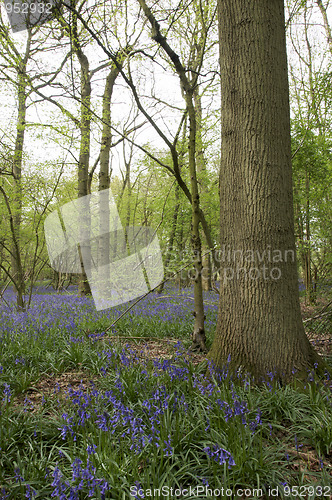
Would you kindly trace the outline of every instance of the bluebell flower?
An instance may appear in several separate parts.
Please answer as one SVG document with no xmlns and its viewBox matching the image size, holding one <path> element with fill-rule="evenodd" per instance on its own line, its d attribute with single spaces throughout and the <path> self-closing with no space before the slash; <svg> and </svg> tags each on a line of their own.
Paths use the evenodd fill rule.
<svg viewBox="0 0 332 500">
<path fill-rule="evenodd" d="M 7 493 L 5 488 L 3 486 L 0 491 L 0 500 L 4 500 L 8 498 L 10 495 L 10 493 Z"/>
<path fill-rule="evenodd" d="M 10 402 L 11 400 L 11 398 L 12 392 L 9 384 L 5 383 L 4 384 L 3 394 L 5 395 L 5 398 L 3 398 L 3 402 Z"/>
<path fill-rule="evenodd" d="M 249 426 L 253 434 L 258 426 L 259 424 L 260 426 L 262 422 L 261 419 L 261 412 L 262 411 L 258 410 L 256 415 L 255 420 L 249 423 Z M 271 432 L 270 430 L 270 434 L 271 436 Z M 271 428 L 272 430 L 272 425 Z"/>
<path fill-rule="evenodd" d="M 165 447 L 163 448 L 164 454 L 164 456 L 169 456 L 173 455 L 173 449 L 171 445 L 171 437 L 169 433 L 168 437 L 168 441 L 164 440 Z"/>
<path fill-rule="evenodd" d="M 31 499 L 37 495 L 36 489 L 35 491 L 29 484 L 26 484 L 26 490 L 25 497 L 29 499 Z"/>
<path fill-rule="evenodd" d="M 131 492 L 131 496 L 137 500 L 142 499 L 140 498 L 145 498 L 145 497 L 142 486 L 141 485 L 138 481 L 135 481 L 134 485 L 135 487 L 134 491 Z"/>
<path fill-rule="evenodd" d="M 91 454 L 95 454 L 96 452 L 97 446 L 93 444 L 92 445 L 88 445 L 87 448 L 87 452 L 90 457 Z"/>
<path fill-rule="evenodd" d="M 214 459 L 219 465 L 222 465 L 227 462 L 228 464 L 228 468 L 232 468 L 231 467 L 236 465 L 234 460 L 231 454 L 226 450 L 222 448 L 217 445 L 214 445 L 213 448 L 209 447 L 204 448 L 203 451 L 205 451 L 209 457 Z"/>
<path fill-rule="evenodd" d="M 296 451 L 298 451 L 298 445 L 297 436 L 295 433 L 294 441 L 295 439 L 295 443 Z"/>
<path fill-rule="evenodd" d="M 20 470 L 19 468 L 15 468 L 14 471 L 15 477 L 15 481 L 16 483 L 20 482 L 24 482 L 25 481 L 22 475 L 21 474 Z"/>
</svg>

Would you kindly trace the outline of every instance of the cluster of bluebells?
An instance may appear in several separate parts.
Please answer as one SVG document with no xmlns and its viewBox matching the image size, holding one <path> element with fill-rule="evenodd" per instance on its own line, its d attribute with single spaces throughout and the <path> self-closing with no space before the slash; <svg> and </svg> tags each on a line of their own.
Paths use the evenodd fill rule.
<svg viewBox="0 0 332 500">
<path fill-rule="evenodd" d="M 14 470 L 14 475 L 15 483 L 18 484 L 22 485 L 25 489 L 25 496 L 23 496 L 27 499 L 32 499 L 36 497 L 37 496 L 37 492 L 36 491 L 30 484 L 26 482 L 19 468 L 17 466 Z M 0 500 L 4 500 L 10 497 L 10 493 L 7 493 L 6 489 L 3 486 L 0 491 Z"/>
<path fill-rule="evenodd" d="M 159 373 L 166 372 L 172 381 L 175 380 L 188 380 L 190 372 L 188 366 L 179 366 L 175 364 L 169 359 L 165 359 L 161 360 L 154 360 L 153 362 L 155 370 L 155 376 L 158 376 Z"/>
<path fill-rule="evenodd" d="M 8 334 L 14 333 L 15 334 L 19 333 L 29 335 L 34 335 L 38 340 L 39 334 L 49 329 L 57 328 L 60 330 L 64 330 L 70 333 L 75 331 L 77 327 L 77 322 L 72 318 L 84 318 L 84 316 L 90 316 L 93 310 L 91 299 L 83 298 L 79 298 L 73 295 L 60 295 L 52 293 L 48 290 L 39 289 L 38 293 L 34 293 L 32 303 L 30 307 L 27 311 L 17 311 L 15 308 L 15 295 L 11 289 L 7 289 L 5 293 L 6 302 L 0 303 L 0 307 L 2 320 L 0 328 L 0 332 Z"/>
<path fill-rule="evenodd" d="M 221 410 L 225 420 L 227 423 L 231 418 L 239 416 L 244 426 L 247 422 L 246 419 L 246 415 L 248 411 L 247 403 L 244 401 L 240 401 L 234 393 L 233 398 L 232 405 L 225 401 L 222 401 L 220 398 L 216 399 L 216 403 L 217 407 Z"/>
<path fill-rule="evenodd" d="M 114 394 L 114 390 L 98 391 L 94 388 L 88 395 L 82 387 L 77 390 L 69 389 L 68 394 L 75 410 L 72 414 L 65 413 L 61 416 L 65 422 L 59 430 L 63 440 L 70 439 L 76 442 L 78 433 L 82 431 L 82 428 L 91 425 L 111 435 L 116 434 L 119 438 L 128 440 L 129 449 L 136 454 L 140 453 L 146 445 L 151 444 L 164 450 L 167 457 L 171 449 L 169 439 L 162 445 L 161 431 L 160 429 L 162 416 L 169 408 L 173 414 L 180 409 L 186 410 L 187 406 L 183 393 L 180 397 L 175 393 L 168 395 L 165 386 L 160 386 L 146 399 L 142 403 L 143 414 L 139 415 L 137 411 L 126 404 Z M 116 383 L 119 389 L 121 381 L 119 378 Z"/>
<path fill-rule="evenodd" d="M 141 397 L 139 405 L 133 403 L 126 393 L 124 383 L 127 371 L 131 369 L 140 370 L 135 366 L 137 353 L 125 350 L 118 354 L 111 350 L 104 351 L 104 356 L 113 368 L 117 367 L 112 384 L 112 389 L 102 391 L 97 389 L 92 381 L 89 390 L 82 386 L 76 390 L 69 388 L 67 396 L 72 405 L 72 411 L 62 415 L 64 423 L 59 429 L 63 440 L 77 441 L 77 436 L 83 432 L 93 432 L 97 429 L 112 436 L 113 447 L 118 442 L 125 443 L 129 450 L 135 454 L 139 454 L 150 449 L 157 450 L 165 457 L 171 456 L 175 452 L 172 443 L 172 429 L 165 428 L 165 415 L 172 415 L 171 421 L 176 423 L 176 418 L 183 418 L 190 410 L 190 402 L 187 401 L 184 393 L 179 393 L 176 388 L 178 382 L 187 382 L 189 378 L 193 388 L 209 400 L 206 408 L 207 414 L 214 418 L 214 415 L 222 415 L 226 424 L 236 418 L 239 425 L 247 426 L 253 434 L 261 423 L 261 415 L 259 409 L 255 414 L 253 420 L 246 401 L 240 399 L 231 381 L 228 394 L 232 397 L 227 401 L 222 399 L 219 386 L 202 375 L 190 373 L 189 366 L 186 362 L 178 364 L 169 360 L 154 360 L 154 368 L 149 375 L 144 365 L 141 371 L 149 381 L 145 387 L 138 382 L 137 387 Z M 210 420 L 207 416 L 206 433 L 210 428 Z M 234 463 L 229 458 L 229 464 Z M 159 381 L 162 376 L 163 383 Z"/>
<path fill-rule="evenodd" d="M 207 375 L 194 373 L 184 355 L 184 349 L 179 342 L 173 359 L 157 359 L 150 363 L 143 364 L 136 351 L 129 348 L 123 349 L 120 353 L 100 343 L 101 347 L 97 354 L 100 373 L 106 377 L 102 384 L 110 383 L 106 390 L 98 389 L 91 381 L 89 388 L 82 385 L 77 389 L 68 388 L 66 410 L 63 414 L 59 433 L 63 441 L 70 445 L 74 442 L 77 452 L 64 469 L 68 454 L 60 453 L 60 463 L 50 472 L 53 491 L 51 496 L 62 500 L 81 498 L 83 494 L 93 497 L 107 498 L 112 486 L 103 478 L 99 478 L 97 453 L 106 451 L 91 443 L 85 451 L 80 449 L 82 434 L 90 440 L 92 436 L 100 438 L 99 443 L 107 443 L 108 448 L 118 457 L 121 449 L 127 454 L 154 456 L 165 459 L 176 456 L 178 438 L 176 434 L 181 422 L 189 422 L 198 399 L 204 402 L 205 418 L 198 422 L 210 445 L 200 449 L 215 463 L 233 468 L 239 461 L 235 447 L 221 442 L 215 444 L 215 436 L 212 431 L 216 428 L 215 421 L 222 422 L 223 429 L 244 430 L 250 441 L 262 424 L 261 410 L 249 408 L 244 396 L 240 397 L 232 380 L 229 369 L 230 358 L 222 370 L 217 370 L 210 362 Z M 35 335 L 34 340 L 49 327 L 65 331 L 68 344 L 81 344 L 86 340 L 77 329 L 79 321 L 96 321 L 102 317 L 112 319 L 121 313 L 121 307 L 115 310 L 96 312 L 90 299 L 44 293 L 41 297 L 35 296 L 32 307 L 28 312 L 6 313 L 0 331 L 0 344 L 3 325 L 12 333 L 17 332 L 23 335 Z M 175 316 L 181 321 L 192 322 L 192 302 L 187 292 L 182 292 L 175 302 L 156 300 L 152 294 L 134 308 L 132 314 L 140 318 L 158 319 L 159 323 L 174 321 Z M 2 387 L 2 401 L 9 402 L 12 395 L 11 387 L 6 383 Z M 19 368 L 28 364 L 24 356 L 18 355 L 13 358 L 13 363 Z M 243 381 L 244 389 L 250 385 L 247 375 L 238 373 L 239 381 Z M 265 384 L 272 390 L 275 373 L 270 372 Z M 27 499 L 35 495 L 33 488 L 25 483 Z M 96 341 L 104 334 L 89 334 L 90 338 Z M 24 483 L 21 473 L 17 470 L 16 481 Z M 207 313 L 209 318 L 215 318 L 213 306 Z M 133 388 L 133 372 L 137 376 Z M 186 391 L 189 386 L 191 392 L 189 398 Z M 131 390 L 127 391 L 128 377 Z M 227 391 L 220 390 L 227 384 Z M 181 437 L 185 437 L 184 426 Z M 205 478 L 202 484 L 209 484 Z M 187 388 L 182 393 L 181 386 Z M 0 374 L 4 371 L 0 365 Z M 296 448 L 300 447 L 296 441 Z"/>
<path fill-rule="evenodd" d="M 186 393 L 177 388 L 182 384 L 196 392 L 198 396 L 209 402 L 206 409 L 208 423 L 201 422 L 209 435 L 210 424 L 215 414 L 222 415 L 226 424 L 244 425 L 254 432 L 260 423 L 260 415 L 256 413 L 252 423 L 247 403 L 239 398 L 234 388 L 230 391 L 231 397 L 225 402 L 218 387 L 228 378 L 228 364 L 223 371 L 216 371 L 211 364 L 209 368 L 210 377 L 194 373 L 184 355 L 184 349 L 180 343 L 176 347 L 176 353 L 172 360 L 166 359 L 154 360 L 151 366 L 143 363 L 136 352 L 128 348 L 123 349 L 120 353 L 103 345 L 98 353 L 101 374 L 113 377 L 108 390 L 96 389 L 93 383 L 87 388 L 82 385 L 77 389 L 69 388 L 67 392 L 67 407 L 62 416 L 62 424 L 59 430 L 61 438 L 69 444 L 75 443 L 75 449 L 79 449 L 81 436 L 103 435 L 102 443 L 107 441 L 116 454 L 119 447 L 137 455 L 144 453 L 161 457 L 170 458 L 176 454 L 177 440 L 175 436 L 176 430 L 176 422 L 187 419 L 195 398 L 186 399 Z M 25 328 L 32 325 L 36 312 L 43 318 L 36 322 L 34 330 L 36 335 L 48 327 L 56 327 L 66 331 L 68 342 L 72 344 L 81 344 L 84 339 L 77 331 L 77 323 L 73 318 L 94 318 L 88 299 L 71 301 L 68 297 L 58 296 L 51 300 L 46 295 L 43 300 L 36 299 L 30 312 L 21 312 L 10 326 L 23 334 Z M 91 497 L 100 496 L 104 499 L 111 487 L 104 478 L 98 478 L 97 460 L 94 462 L 95 445 L 90 445 L 87 450 L 87 457 L 83 454 L 72 458 L 71 467 L 71 474 L 59 464 L 52 470 L 53 498 L 68 499 L 79 498 L 83 491 Z M 203 450 L 218 464 L 227 463 L 230 468 L 235 465 L 231 452 L 218 445 L 214 445 Z M 136 390 L 138 397 L 132 400 L 130 394 L 126 394 L 126 377 L 136 370 L 137 374 Z M 6 384 L 2 393 L 9 401 L 11 394 L 10 387 Z M 26 362 L 24 356 L 16 356 L 15 363 L 23 366 Z M 169 310 L 173 319 L 174 311 L 170 308 L 163 313 L 165 321 L 169 320 Z M 141 308 L 147 304 L 137 305 L 135 313 L 143 316 Z M 27 498 L 33 497 L 34 491 L 27 487 Z M 63 455 L 60 460 L 65 461 L 67 456 Z M 192 303 L 188 298 L 188 303 L 192 310 Z M 59 308 L 56 316 L 54 311 L 55 307 Z M 40 306 L 45 314 L 40 314 Z"/>
<path fill-rule="evenodd" d="M 234 460 L 231 454 L 226 450 L 216 444 L 212 446 L 214 447 L 207 447 L 202 450 L 205 451 L 207 455 L 220 465 L 222 465 L 226 463 L 228 463 L 228 468 L 232 468 L 231 467 L 236 465 Z"/>
<path fill-rule="evenodd" d="M 96 497 L 96 493 L 100 493 L 101 499 L 106 499 L 106 493 L 110 488 L 109 483 L 105 479 L 96 477 L 96 469 L 91 460 L 91 455 L 95 453 L 96 447 L 95 445 L 90 445 L 87 449 L 88 456 L 85 466 L 81 458 L 75 458 L 72 462 L 71 466 L 72 470 L 72 475 L 71 480 L 65 479 L 58 465 L 54 469 L 52 474 L 53 480 L 52 484 L 53 490 L 51 497 L 59 498 L 59 500 L 75 500 L 80 498 L 79 493 L 81 491 L 87 491 L 88 498 Z"/>
<path fill-rule="evenodd" d="M 249 426 L 253 434 L 254 434 L 258 426 L 262 424 L 261 413 L 260 409 L 259 411 L 258 409 L 256 416 L 254 420 L 249 423 Z M 271 424 L 269 424 L 270 430 L 270 436 L 272 433 L 272 428 Z"/>
<path fill-rule="evenodd" d="M 8 404 L 11 400 L 12 392 L 9 384 L 8 383 L 4 383 L 3 388 L 3 397 L 2 402 L 5 403 L 7 402 Z"/>
<path fill-rule="evenodd" d="M 4 294 L 5 301 L 0 302 L 0 308 L 2 320 L 0 327 L 0 332 L 13 333 L 28 333 L 32 330 L 35 334 L 51 328 L 67 331 L 72 337 L 73 342 L 80 341 L 80 337 L 74 335 L 78 325 L 85 323 L 96 323 L 103 318 L 110 323 L 124 311 L 128 305 L 126 304 L 104 311 L 96 311 L 93 301 L 90 297 L 77 297 L 76 293 L 68 292 L 59 294 L 46 287 L 39 287 L 33 293 L 30 308 L 26 311 L 16 311 L 15 304 L 16 297 L 12 289 L 8 288 Z M 139 318 L 143 320 L 158 320 L 158 323 L 177 323 L 192 324 L 192 309 L 191 288 L 178 292 L 171 286 L 167 285 L 167 300 L 160 300 L 160 296 L 155 291 L 136 304 L 126 318 Z M 207 326 L 214 326 L 217 315 L 218 304 L 214 295 L 207 294 L 206 319 Z M 174 293 L 174 299 L 169 298 L 170 293 Z"/>
</svg>

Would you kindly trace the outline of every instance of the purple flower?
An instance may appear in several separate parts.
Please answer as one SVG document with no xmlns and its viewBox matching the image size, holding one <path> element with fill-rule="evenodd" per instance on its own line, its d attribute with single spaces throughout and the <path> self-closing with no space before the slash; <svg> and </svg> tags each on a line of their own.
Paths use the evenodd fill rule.
<svg viewBox="0 0 332 500">
<path fill-rule="evenodd" d="M 97 446 L 93 444 L 92 445 L 88 445 L 87 448 L 87 452 L 89 456 L 92 454 L 96 453 Z"/>
<path fill-rule="evenodd" d="M 141 484 L 137 481 L 136 480 L 134 484 L 135 488 L 131 488 L 131 496 L 137 500 L 138 500 L 145 497 Z M 133 490 L 135 491 L 132 491 Z"/>
<path fill-rule="evenodd" d="M 15 474 L 15 481 L 16 483 L 20 482 L 24 482 L 25 481 L 23 477 L 21 475 L 20 470 L 19 468 L 15 468 L 14 472 Z"/>
<path fill-rule="evenodd" d="M 4 386 L 3 393 L 5 396 L 5 398 L 3 398 L 3 402 L 6 402 L 6 398 L 8 402 L 10 402 L 11 400 L 11 398 L 12 392 L 10 388 L 10 385 L 6 383 L 4 383 Z"/>
<path fill-rule="evenodd" d="M 207 447 L 202 450 L 205 451 L 209 457 L 214 459 L 219 465 L 223 465 L 224 463 L 228 462 L 228 468 L 230 468 L 235 465 L 236 465 L 234 460 L 231 454 L 226 450 L 220 447 L 216 444 L 215 444 L 212 449 L 211 447 Z"/>
<path fill-rule="evenodd" d="M 163 450 L 164 452 L 164 456 L 169 456 L 173 455 L 173 449 L 171 445 L 171 438 L 169 434 L 167 442 L 165 439 L 164 442 L 165 446 Z"/>
<path fill-rule="evenodd" d="M 72 467 L 73 472 L 72 473 L 72 481 L 74 481 L 76 479 L 80 479 L 81 475 L 82 465 L 83 463 L 81 459 L 77 458 L 75 458 L 71 465 Z"/>
<path fill-rule="evenodd" d="M 260 425 L 262 423 L 261 420 L 261 412 L 262 411 L 258 410 L 256 415 L 255 420 L 249 423 L 249 426 L 252 432 L 253 433 L 254 433 L 258 425 Z M 271 435 L 271 430 L 270 433 Z M 272 430 L 272 427 L 271 428 Z"/>
<path fill-rule="evenodd" d="M 0 499 L 3 500 L 7 499 L 10 495 L 9 493 L 6 493 L 6 491 L 4 487 L 2 489 L 1 487 L 0 496 L 1 494 Z"/>
<path fill-rule="evenodd" d="M 28 484 L 26 484 L 26 492 L 25 496 L 26 498 L 31 499 L 37 495 L 37 492 Z"/>
</svg>

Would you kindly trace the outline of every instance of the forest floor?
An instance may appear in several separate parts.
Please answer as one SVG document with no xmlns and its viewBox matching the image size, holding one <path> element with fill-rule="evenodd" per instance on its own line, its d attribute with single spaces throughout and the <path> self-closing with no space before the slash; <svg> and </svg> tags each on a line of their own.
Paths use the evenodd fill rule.
<svg viewBox="0 0 332 500">
<path fill-rule="evenodd" d="M 108 498 L 113 499 L 146 498 L 237 498 L 326 498 L 331 495 L 330 478 L 332 470 L 332 417 L 330 379 L 319 380 L 310 372 L 305 386 L 296 383 L 281 388 L 270 373 L 261 387 L 255 387 L 244 373 L 230 379 L 227 367 L 222 374 L 215 374 L 211 366 L 208 379 L 203 355 L 189 353 L 193 303 L 191 290 L 180 291 L 169 288 L 161 295 L 149 295 L 109 330 L 109 325 L 123 313 L 125 306 L 97 313 L 90 298 L 77 298 L 73 292 L 58 294 L 39 287 L 34 294 L 30 309 L 25 312 L 16 312 L 9 292 L 5 303 L 1 303 L 0 347 L 1 351 L 0 376 L 1 411 L 0 416 L 0 498 L 60 498 Z M 329 315 L 317 315 L 328 303 L 327 299 L 318 301 L 315 307 L 302 306 L 303 318 L 314 318 L 306 323 L 308 336 L 321 354 L 329 359 L 331 351 L 331 320 Z M 205 294 L 207 336 L 211 343 L 217 315 L 218 296 L 212 292 Z M 163 492 L 150 495 L 149 488 L 178 488 L 178 495 Z M 190 486 L 194 488 L 190 495 L 181 494 Z M 223 487 L 232 493 L 221 492 Z"/>
</svg>

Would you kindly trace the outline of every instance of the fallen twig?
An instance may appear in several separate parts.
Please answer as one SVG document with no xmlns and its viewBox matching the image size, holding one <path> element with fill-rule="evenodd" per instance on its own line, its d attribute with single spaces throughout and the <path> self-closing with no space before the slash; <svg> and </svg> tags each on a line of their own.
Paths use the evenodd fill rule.
<svg viewBox="0 0 332 500">
<path fill-rule="evenodd" d="M 118 340 L 123 339 L 135 339 L 150 340 L 154 340 L 164 342 L 175 342 L 175 343 L 179 342 L 179 340 L 167 339 L 163 339 L 156 337 L 150 337 L 130 336 L 126 336 L 116 335 L 118 336 L 106 337 L 101 337 L 98 339 L 96 340 L 110 340 L 114 339 Z"/>
<path fill-rule="evenodd" d="M 303 321 L 303 323 L 305 323 L 321 317 L 330 314 L 332 314 L 332 311 L 321 312 L 326 309 L 326 307 L 332 303 L 332 300 L 328 305 L 323 308 L 322 311 L 316 315 Z"/>
</svg>

